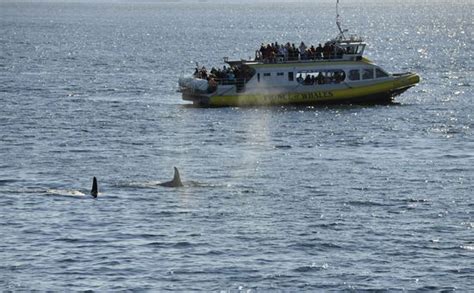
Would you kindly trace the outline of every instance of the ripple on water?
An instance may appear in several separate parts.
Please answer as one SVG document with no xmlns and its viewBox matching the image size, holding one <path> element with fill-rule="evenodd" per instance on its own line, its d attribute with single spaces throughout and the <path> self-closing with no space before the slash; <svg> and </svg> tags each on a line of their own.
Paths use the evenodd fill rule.
<svg viewBox="0 0 474 293">
<path fill-rule="evenodd" d="M 325 263 L 326 264 L 321 265 L 317 265 L 314 263 L 310 264 L 312 265 L 301 266 L 294 269 L 292 270 L 295 272 L 299 272 L 303 273 L 310 272 L 315 272 L 328 269 L 329 265 Z"/>
<path fill-rule="evenodd" d="M 474 244 L 469 244 L 471 245 L 461 245 L 460 248 L 464 250 L 470 251 L 474 251 Z"/>
</svg>

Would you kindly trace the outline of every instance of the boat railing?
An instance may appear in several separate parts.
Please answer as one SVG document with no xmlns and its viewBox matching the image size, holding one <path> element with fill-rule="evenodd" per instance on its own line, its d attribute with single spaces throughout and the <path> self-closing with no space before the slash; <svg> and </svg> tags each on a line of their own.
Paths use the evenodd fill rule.
<svg viewBox="0 0 474 293">
<path fill-rule="evenodd" d="M 214 78 L 214 80 L 217 84 L 218 85 L 235 85 L 236 87 L 237 92 L 240 92 L 245 86 L 245 84 L 247 80 L 244 78 Z"/>
<path fill-rule="evenodd" d="M 340 60 L 344 59 L 344 55 L 359 55 L 357 54 L 352 54 L 340 51 L 339 53 L 335 51 L 328 54 L 320 54 L 319 56 L 316 54 L 312 55 L 304 54 L 299 53 L 292 56 L 288 55 L 289 56 L 281 55 L 277 55 L 271 58 L 264 58 L 261 53 L 258 49 L 255 54 L 255 60 L 253 60 L 257 62 L 268 63 L 279 63 L 296 62 L 294 63 L 302 62 L 315 61 Z"/>
</svg>

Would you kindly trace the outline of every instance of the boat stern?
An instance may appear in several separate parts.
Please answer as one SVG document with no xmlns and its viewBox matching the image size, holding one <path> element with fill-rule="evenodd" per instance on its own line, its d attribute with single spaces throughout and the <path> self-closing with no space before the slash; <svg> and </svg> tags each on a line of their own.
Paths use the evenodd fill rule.
<svg viewBox="0 0 474 293">
<path fill-rule="evenodd" d="M 178 92 L 182 93 L 182 99 L 188 101 L 192 101 L 196 105 L 206 104 L 209 102 L 210 92 L 210 88 L 208 80 L 197 78 L 180 78 L 178 82 L 179 86 Z"/>
<path fill-rule="evenodd" d="M 206 93 L 198 92 L 192 89 L 186 88 L 181 88 L 177 91 L 182 94 L 182 99 L 185 101 L 191 101 L 193 104 L 198 106 L 205 105 L 209 104 L 210 99 L 210 95 Z"/>
</svg>

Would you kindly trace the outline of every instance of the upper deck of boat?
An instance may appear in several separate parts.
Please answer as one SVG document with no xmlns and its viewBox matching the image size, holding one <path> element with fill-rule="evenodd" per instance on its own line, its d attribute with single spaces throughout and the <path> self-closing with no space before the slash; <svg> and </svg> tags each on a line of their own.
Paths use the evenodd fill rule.
<svg viewBox="0 0 474 293">
<path fill-rule="evenodd" d="M 303 51 L 293 46 L 293 52 L 288 53 L 280 51 L 277 43 L 265 46 L 262 44 L 261 48 L 255 52 L 255 58 L 248 60 L 243 59 L 230 61 L 226 56 L 223 61 L 231 66 L 245 65 L 253 67 L 268 66 L 279 66 L 283 67 L 299 65 L 303 66 L 316 64 L 321 65 L 345 62 L 352 62 L 361 61 L 367 63 L 371 63 L 371 61 L 363 57 L 364 50 L 367 44 L 358 38 L 352 38 L 348 39 L 337 39 L 327 42 L 323 48 L 321 44 L 316 48 L 312 46 Z"/>
</svg>

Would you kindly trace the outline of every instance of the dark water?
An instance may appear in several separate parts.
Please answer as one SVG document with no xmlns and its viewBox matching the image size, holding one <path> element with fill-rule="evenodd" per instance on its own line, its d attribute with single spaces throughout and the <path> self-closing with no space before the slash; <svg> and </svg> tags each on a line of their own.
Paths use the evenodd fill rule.
<svg viewBox="0 0 474 293">
<path fill-rule="evenodd" d="M 176 91 L 178 76 L 192 72 L 195 60 L 207 66 L 222 66 L 221 57 L 248 58 L 263 41 L 319 43 L 335 36 L 334 1 L 310 3 L 122 3 L 0 3 L 0 289 L 5 290 L 99 290 L 254 291 L 276 289 L 281 291 L 368 289 L 409 290 L 415 289 L 468 291 L 474 287 L 474 186 L 473 91 L 473 42 L 472 1 L 373 1 L 341 1 L 344 24 L 367 38 L 367 56 L 391 72 L 416 71 L 424 78 L 421 84 L 397 98 L 398 105 L 366 107 L 356 106 L 313 108 L 199 109 L 186 107 Z M 154 183 L 171 179 L 173 165 L 179 167 L 186 188 L 165 189 Z M 95 201 L 88 194 L 93 175 L 98 177 L 102 195 Z"/>
</svg>

